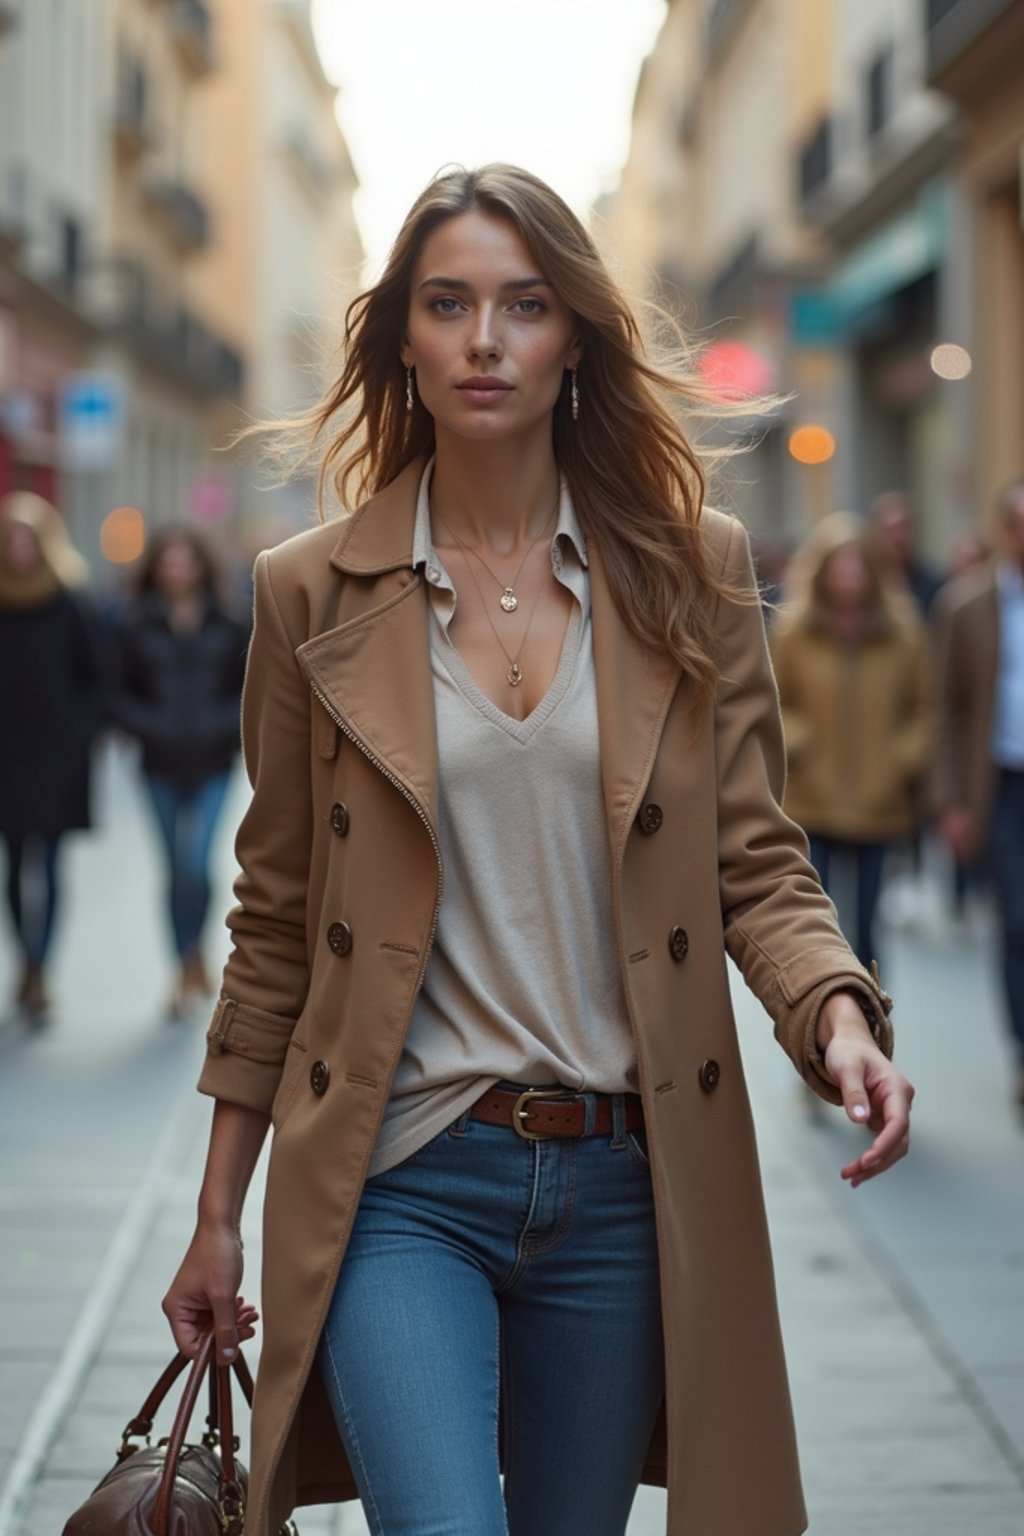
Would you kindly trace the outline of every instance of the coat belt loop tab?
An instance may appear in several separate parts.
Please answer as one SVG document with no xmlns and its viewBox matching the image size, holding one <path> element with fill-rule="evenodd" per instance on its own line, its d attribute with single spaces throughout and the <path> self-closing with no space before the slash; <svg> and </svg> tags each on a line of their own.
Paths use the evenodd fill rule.
<svg viewBox="0 0 1024 1536">
<path fill-rule="evenodd" d="M 216 1005 L 210 1028 L 207 1037 L 208 1044 L 212 1053 L 218 1055 L 222 1053 L 233 1015 L 237 1005 L 235 999 L 221 998 Z"/>
</svg>

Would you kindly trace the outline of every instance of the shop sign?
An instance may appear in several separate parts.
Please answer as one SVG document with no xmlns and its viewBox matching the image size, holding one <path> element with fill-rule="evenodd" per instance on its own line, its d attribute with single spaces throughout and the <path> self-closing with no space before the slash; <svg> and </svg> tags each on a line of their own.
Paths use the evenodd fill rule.
<svg viewBox="0 0 1024 1536">
<path fill-rule="evenodd" d="M 65 469 L 75 471 L 103 471 L 114 467 L 122 446 L 124 411 L 123 392 L 120 380 L 114 375 L 91 371 L 68 374 L 61 384 L 58 403 L 59 460 Z"/>
</svg>

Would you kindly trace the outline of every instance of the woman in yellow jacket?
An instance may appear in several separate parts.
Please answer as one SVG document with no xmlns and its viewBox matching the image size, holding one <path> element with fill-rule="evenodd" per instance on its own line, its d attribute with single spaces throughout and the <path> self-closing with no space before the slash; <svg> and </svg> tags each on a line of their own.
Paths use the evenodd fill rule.
<svg viewBox="0 0 1024 1536">
<path fill-rule="evenodd" d="M 875 556 L 853 516 L 838 512 L 822 520 L 794 560 L 793 599 L 781 613 L 772 644 L 786 740 L 788 769 L 785 809 L 809 834 L 812 859 L 826 889 L 831 891 L 836 860 L 855 864 L 857 894 L 854 950 L 866 967 L 875 956 L 874 925 L 886 853 L 892 843 L 910 834 L 915 822 L 915 788 L 926 767 L 930 745 L 927 648 L 922 627 L 913 611 L 886 588 Z"/>
</svg>

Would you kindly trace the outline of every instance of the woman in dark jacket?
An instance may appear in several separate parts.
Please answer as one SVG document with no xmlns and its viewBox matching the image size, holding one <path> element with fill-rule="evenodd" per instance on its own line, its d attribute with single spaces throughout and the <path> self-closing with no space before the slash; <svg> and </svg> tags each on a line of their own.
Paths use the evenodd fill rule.
<svg viewBox="0 0 1024 1536">
<path fill-rule="evenodd" d="M 167 858 L 168 912 L 179 969 L 168 1012 L 181 1018 L 210 988 L 199 947 L 210 895 L 209 853 L 239 742 L 239 714 L 248 629 L 226 611 L 218 596 L 214 561 L 201 539 L 190 529 L 170 526 L 153 537 L 138 575 L 136 602 L 116 621 L 120 655 L 120 678 L 115 707 L 118 724 L 142 744 L 142 766 Z"/>
<path fill-rule="evenodd" d="M 17 490 L 0 501 L 0 779 L 0 835 L 7 853 L 6 895 L 22 959 L 16 1002 L 33 1021 L 43 1018 L 50 1004 L 43 970 L 50 950 L 58 902 L 58 853 L 63 833 L 90 827 L 90 749 L 102 716 L 98 629 L 91 607 L 76 589 L 84 585 L 88 569 L 69 541 L 62 518 L 52 505 L 33 493 Z"/>
</svg>

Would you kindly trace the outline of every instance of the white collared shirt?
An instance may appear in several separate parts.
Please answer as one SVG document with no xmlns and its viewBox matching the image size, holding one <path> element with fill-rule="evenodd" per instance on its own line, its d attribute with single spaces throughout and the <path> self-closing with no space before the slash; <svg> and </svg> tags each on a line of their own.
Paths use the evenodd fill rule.
<svg viewBox="0 0 1024 1536">
<path fill-rule="evenodd" d="M 429 465 L 421 481 L 414 542 L 413 564 L 424 572 L 431 601 L 430 651 L 438 742 L 440 843 L 444 890 L 433 949 L 414 1008 L 369 1172 L 373 1176 L 409 1157 L 499 1080 L 611 1092 L 637 1091 L 636 1055 L 628 1021 L 615 941 L 610 860 L 602 786 L 586 548 L 564 481 L 556 528 L 550 544 L 552 571 L 575 598 L 553 684 L 534 710 L 522 722 L 506 714 L 481 690 L 447 633 L 458 595 L 430 539 Z M 502 623 L 497 589 L 492 596 L 497 624 Z"/>
</svg>

